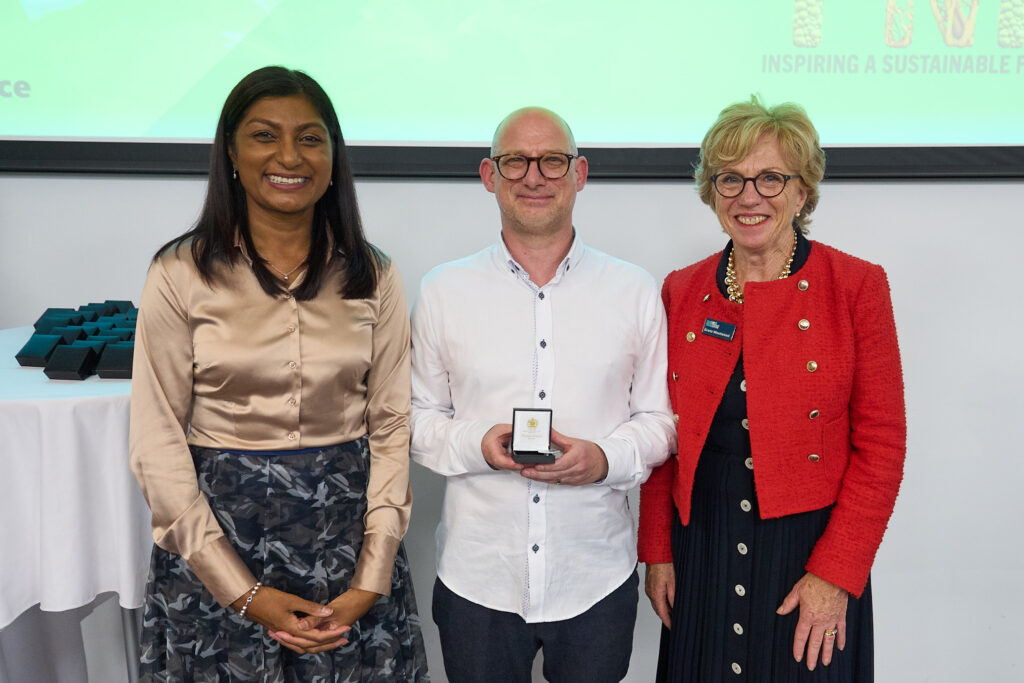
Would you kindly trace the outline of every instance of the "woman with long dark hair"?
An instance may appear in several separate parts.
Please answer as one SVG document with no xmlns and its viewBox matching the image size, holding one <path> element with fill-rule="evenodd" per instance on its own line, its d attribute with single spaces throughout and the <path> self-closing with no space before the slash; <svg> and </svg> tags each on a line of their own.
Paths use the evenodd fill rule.
<svg viewBox="0 0 1024 683">
<path fill-rule="evenodd" d="M 154 549 L 145 605 L 142 644 L 142 680 L 372 681 L 427 680 L 425 657 L 408 565 L 402 545 L 411 503 L 408 481 L 409 323 L 400 276 L 387 257 L 366 241 L 360 221 L 354 186 L 336 113 L 325 91 L 306 73 L 270 66 L 245 76 L 229 94 L 216 129 L 205 205 L 195 227 L 158 250 L 141 297 L 132 393 L 131 464 L 153 512 Z"/>
</svg>

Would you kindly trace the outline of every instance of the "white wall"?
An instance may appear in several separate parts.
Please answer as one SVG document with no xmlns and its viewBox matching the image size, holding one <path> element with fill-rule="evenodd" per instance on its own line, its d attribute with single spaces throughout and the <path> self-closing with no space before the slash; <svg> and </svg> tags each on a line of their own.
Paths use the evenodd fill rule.
<svg viewBox="0 0 1024 683">
<path fill-rule="evenodd" d="M 1024 555 L 1019 494 L 1024 466 L 1012 429 L 1024 406 L 1017 393 L 1024 384 L 1024 365 L 1016 351 L 1024 326 L 1024 306 L 1018 290 L 1017 259 L 1024 251 L 1024 182 L 825 183 L 811 236 L 884 266 L 889 272 L 904 361 L 909 425 L 909 448 L 905 481 L 874 571 L 877 681 L 1021 681 L 1019 616 L 1024 610 Z M 46 306 L 68 306 L 108 298 L 137 298 L 154 248 L 185 229 L 196 216 L 204 189 L 203 179 L 0 175 L 0 328 L 30 324 Z M 591 182 L 577 200 L 576 225 L 587 243 L 644 266 L 657 278 L 722 247 L 725 240 L 712 213 L 697 200 L 691 184 Z M 473 251 L 497 238 L 497 212 L 493 199 L 478 183 L 362 181 L 358 185 L 367 232 L 402 268 L 411 304 L 421 276 L 435 264 Z M 414 467 L 414 520 L 407 538 L 435 681 L 444 679 L 429 604 L 433 573 L 433 534 L 444 484 L 430 472 Z M 642 597 L 629 681 L 652 681 L 658 636 L 657 621 Z"/>
</svg>

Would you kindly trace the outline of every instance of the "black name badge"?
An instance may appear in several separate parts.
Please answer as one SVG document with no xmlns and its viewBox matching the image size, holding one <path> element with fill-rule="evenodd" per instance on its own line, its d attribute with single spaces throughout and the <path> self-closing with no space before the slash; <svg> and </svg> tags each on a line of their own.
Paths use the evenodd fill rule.
<svg viewBox="0 0 1024 683">
<path fill-rule="evenodd" d="M 706 317 L 702 331 L 702 334 L 732 342 L 736 329 L 736 325 L 716 320 Z"/>
</svg>

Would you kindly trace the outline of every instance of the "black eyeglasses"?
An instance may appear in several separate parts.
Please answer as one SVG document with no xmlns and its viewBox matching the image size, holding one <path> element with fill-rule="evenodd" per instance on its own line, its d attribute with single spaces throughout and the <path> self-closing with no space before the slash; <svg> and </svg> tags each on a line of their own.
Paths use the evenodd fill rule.
<svg viewBox="0 0 1024 683">
<path fill-rule="evenodd" d="M 800 177 L 799 173 L 790 175 L 769 171 L 763 171 L 755 177 L 746 177 L 734 172 L 725 172 L 713 175 L 711 179 L 718 193 L 723 197 L 732 198 L 740 195 L 743 191 L 747 182 L 753 182 L 756 191 L 764 198 L 774 198 L 783 192 L 788 181 Z"/>
<path fill-rule="evenodd" d="M 539 156 L 530 157 L 518 154 L 504 154 L 492 157 L 492 161 L 496 164 L 499 174 L 507 180 L 519 180 L 526 176 L 531 162 L 536 162 L 541 175 L 547 179 L 552 180 L 560 179 L 567 174 L 572 159 L 577 158 L 577 155 L 562 153 L 550 152 Z"/>
</svg>

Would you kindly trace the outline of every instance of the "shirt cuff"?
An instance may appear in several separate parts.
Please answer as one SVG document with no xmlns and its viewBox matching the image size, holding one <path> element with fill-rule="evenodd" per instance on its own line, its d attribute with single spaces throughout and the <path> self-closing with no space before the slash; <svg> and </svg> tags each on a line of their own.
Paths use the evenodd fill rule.
<svg viewBox="0 0 1024 683">
<path fill-rule="evenodd" d="M 222 536 L 204 545 L 202 549 L 185 558 L 189 566 L 196 576 L 222 607 L 227 607 L 251 589 L 257 581 L 249 569 L 241 559 L 226 537 Z"/>
<path fill-rule="evenodd" d="M 494 470 L 483 456 L 481 445 L 483 438 L 494 425 L 485 421 L 474 421 L 466 427 L 463 434 L 463 440 L 459 452 L 464 470 L 468 473 L 488 473 Z"/>
<path fill-rule="evenodd" d="M 603 485 L 632 487 L 638 480 L 634 466 L 633 449 L 629 443 L 621 439 L 606 439 L 594 441 L 604 452 L 608 466 L 608 472 L 602 483 Z"/>
<path fill-rule="evenodd" d="M 374 533 L 366 533 L 363 538 L 363 543 L 350 587 L 356 589 L 369 591 L 384 595 L 390 595 L 394 562 L 400 543 L 400 539 L 384 534 Z"/>
</svg>

